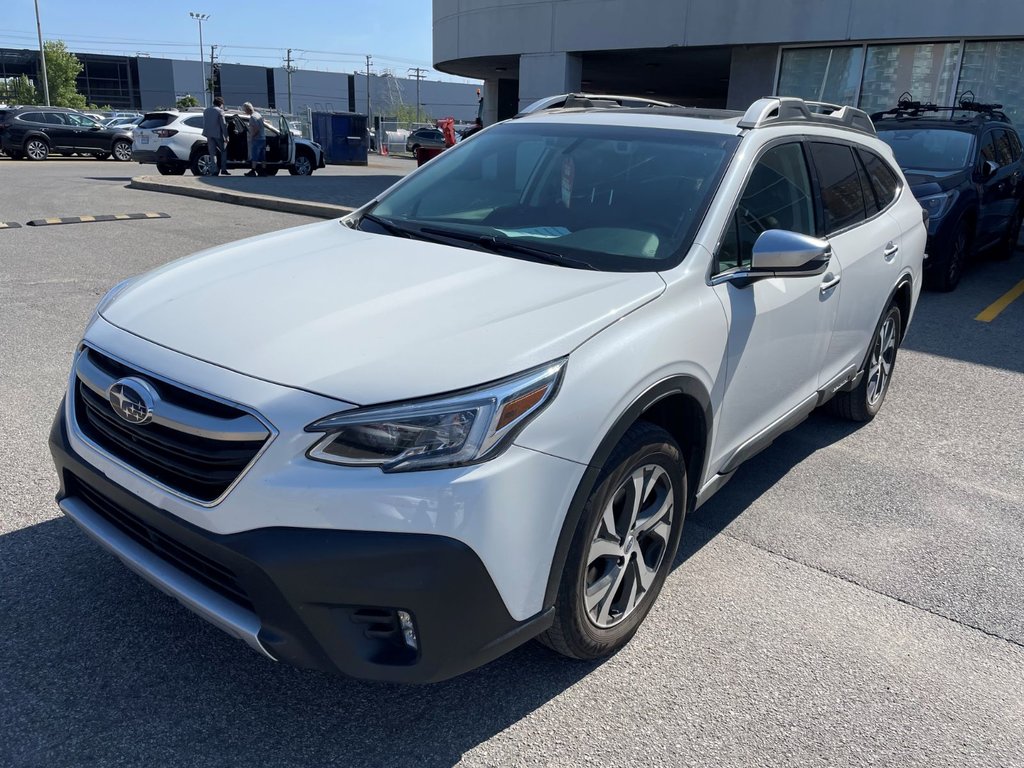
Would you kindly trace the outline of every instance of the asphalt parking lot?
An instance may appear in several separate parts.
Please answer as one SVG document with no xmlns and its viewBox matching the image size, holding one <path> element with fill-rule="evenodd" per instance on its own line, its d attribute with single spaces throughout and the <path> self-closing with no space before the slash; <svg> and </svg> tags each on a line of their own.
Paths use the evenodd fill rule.
<svg viewBox="0 0 1024 768">
<path fill-rule="evenodd" d="M 1024 250 L 1007 262 L 978 261 L 954 294 L 925 294 L 900 355 L 892 388 L 880 417 L 860 429 L 818 414 L 743 467 L 730 485 L 687 521 L 682 552 L 657 606 L 630 646 L 603 664 L 570 663 L 533 642 L 462 678 L 425 688 L 370 684 L 274 665 L 202 621 L 125 569 L 59 514 L 45 436 L 65 386 L 74 346 L 99 296 L 119 280 L 209 246 L 310 221 L 302 217 L 124 188 L 138 165 L 71 159 L 35 164 L 0 158 L 0 221 L 131 212 L 166 212 L 170 218 L 0 230 L 0 752 L 2 766 L 154 765 L 361 766 L 1023 766 L 1024 751 L 1024 297 L 986 324 L 974 317 L 1024 278 Z"/>
</svg>

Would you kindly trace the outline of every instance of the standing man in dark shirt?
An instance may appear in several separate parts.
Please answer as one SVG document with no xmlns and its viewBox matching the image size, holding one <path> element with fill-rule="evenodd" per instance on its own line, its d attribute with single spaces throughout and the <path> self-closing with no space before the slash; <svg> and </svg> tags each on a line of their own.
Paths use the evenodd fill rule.
<svg viewBox="0 0 1024 768">
<path fill-rule="evenodd" d="M 222 98 L 218 96 L 213 100 L 213 106 L 206 108 L 203 113 L 204 122 L 203 135 L 207 138 L 208 152 L 210 159 L 211 175 L 217 175 L 218 161 L 219 155 L 219 174 L 224 175 L 230 175 L 226 168 L 227 156 L 226 148 L 227 138 L 227 126 L 223 108 L 224 102 Z"/>
</svg>

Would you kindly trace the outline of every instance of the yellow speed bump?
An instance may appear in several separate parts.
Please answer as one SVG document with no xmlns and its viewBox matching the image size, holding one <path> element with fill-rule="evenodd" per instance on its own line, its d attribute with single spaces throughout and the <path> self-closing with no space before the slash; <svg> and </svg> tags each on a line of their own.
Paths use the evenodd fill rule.
<svg viewBox="0 0 1024 768">
<path fill-rule="evenodd" d="M 168 213 L 146 212 L 143 213 L 91 215 L 57 218 L 46 218 L 29 221 L 28 225 L 33 227 L 67 224 L 146 219 L 156 219 L 171 218 Z"/>
<path fill-rule="evenodd" d="M 975 317 L 975 320 L 983 322 L 991 322 L 1015 300 L 1024 295 L 1024 279 L 1018 283 L 1006 293 L 990 305 Z"/>
<path fill-rule="evenodd" d="M 0 221 L 0 230 L 21 228 L 21 224 L 14 222 L 4 222 Z"/>
</svg>

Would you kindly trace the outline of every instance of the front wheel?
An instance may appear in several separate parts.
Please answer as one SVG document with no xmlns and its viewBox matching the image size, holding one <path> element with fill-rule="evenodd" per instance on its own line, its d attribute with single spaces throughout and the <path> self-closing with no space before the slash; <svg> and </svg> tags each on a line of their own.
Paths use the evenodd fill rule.
<svg viewBox="0 0 1024 768">
<path fill-rule="evenodd" d="M 132 144 L 128 141 L 117 141 L 113 144 L 112 151 L 113 156 L 117 161 L 124 162 L 132 161 Z"/>
<path fill-rule="evenodd" d="M 687 496 L 686 472 L 680 448 L 668 431 L 647 422 L 637 422 L 627 432 L 605 464 L 595 488 L 585 506 L 572 542 L 556 596 L 554 624 L 538 639 L 553 650 L 576 659 L 595 659 L 610 655 L 628 643 L 652 607 L 675 558 L 681 536 Z"/>
<path fill-rule="evenodd" d="M 902 320 L 899 308 L 893 304 L 887 310 L 874 336 L 866 367 L 858 386 L 851 391 L 838 393 L 829 403 L 833 413 L 847 420 L 864 423 L 872 420 L 881 408 L 891 381 L 901 336 Z"/>
<path fill-rule="evenodd" d="M 972 243 L 970 221 L 963 219 L 957 224 L 953 234 L 949 255 L 946 261 L 935 265 L 934 270 L 926 275 L 929 287 L 942 292 L 948 292 L 954 290 L 960 282 L 963 272 L 970 255 Z"/>
<path fill-rule="evenodd" d="M 314 169 L 314 161 L 308 154 L 304 153 L 296 154 L 295 163 L 288 168 L 291 175 L 308 176 L 312 174 Z"/>
</svg>

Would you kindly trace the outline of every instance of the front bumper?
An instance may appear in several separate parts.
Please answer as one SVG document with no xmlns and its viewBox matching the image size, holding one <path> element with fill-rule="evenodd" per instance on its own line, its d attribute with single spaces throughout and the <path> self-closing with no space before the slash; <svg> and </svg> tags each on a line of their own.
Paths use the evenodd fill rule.
<svg viewBox="0 0 1024 768">
<path fill-rule="evenodd" d="M 301 667 L 340 672 L 354 677 L 401 682 L 432 682 L 458 675 L 497 657 L 544 630 L 551 622 L 551 609 L 520 622 L 512 618 L 479 556 L 466 544 L 446 536 L 410 533 L 270 527 L 229 534 L 212 533 L 179 519 L 119 487 L 80 458 L 68 440 L 63 402 L 51 430 L 50 446 L 61 483 L 57 499 L 65 513 L 136 572 L 208 620 L 268 656 Z M 418 648 L 410 649 L 388 618 L 399 610 L 408 611 L 414 619 Z"/>
</svg>

